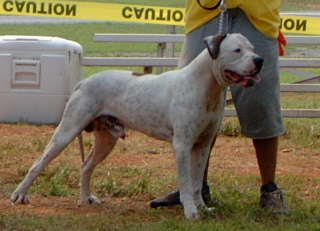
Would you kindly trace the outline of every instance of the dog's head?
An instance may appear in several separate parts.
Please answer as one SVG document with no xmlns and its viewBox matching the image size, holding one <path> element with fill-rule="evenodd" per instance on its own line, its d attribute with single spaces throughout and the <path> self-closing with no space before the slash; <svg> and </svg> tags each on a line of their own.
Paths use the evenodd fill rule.
<svg viewBox="0 0 320 231">
<path fill-rule="evenodd" d="M 225 85 L 229 85 L 233 83 L 237 83 L 243 87 L 249 87 L 253 86 L 255 82 L 259 82 L 261 80 L 258 74 L 261 70 L 263 65 L 263 58 L 254 53 L 253 49 L 253 45 L 249 42 L 247 38 L 240 34 L 229 34 L 227 35 L 220 35 L 205 37 L 204 42 L 211 57 L 216 63 L 213 68 L 219 69 L 219 73 L 216 77 L 221 79 L 217 79 L 219 83 L 225 82 L 224 86 Z M 216 70 L 215 73 L 217 75 Z"/>
</svg>

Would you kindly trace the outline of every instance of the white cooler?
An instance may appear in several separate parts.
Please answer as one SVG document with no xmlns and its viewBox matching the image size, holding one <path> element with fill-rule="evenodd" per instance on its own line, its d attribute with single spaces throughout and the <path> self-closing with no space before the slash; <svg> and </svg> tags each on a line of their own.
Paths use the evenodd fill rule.
<svg viewBox="0 0 320 231">
<path fill-rule="evenodd" d="M 60 38 L 54 37 L 24 36 L 0 36 L 0 122 L 24 122 L 36 124 L 57 124 L 60 120 L 67 100 L 73 88 L 83 77 L 82 68 L 80 64 L 83 53 L 83 49 L 78 43 Z"/>
</svg>

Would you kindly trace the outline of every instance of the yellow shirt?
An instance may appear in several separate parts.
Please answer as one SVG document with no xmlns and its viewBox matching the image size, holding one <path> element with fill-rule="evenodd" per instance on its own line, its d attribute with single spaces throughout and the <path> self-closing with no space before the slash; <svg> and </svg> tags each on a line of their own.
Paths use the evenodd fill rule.
<svg viewBox="0 0 320 231">
<path fill-rule="evenodd" d="M 228 8 L 240 8 L 245 12 L 249 19 L 257 29 L 266 35 L 273 38 L 278 38 L 278 31 L 280 23 L 279 9 L 281 0 L 228 0 L 226 1 Z M 208 10 L 204 9 L 198 4 L 197 0 L 188 0 L 186 8 L 186 34 L 201 26 L 209 21 L 219 15 L 220 12 L 218 8 L 214 10 Z M 217 4 L 219 0 L 200 0 L 201 4 L 206 7 L 211 7 Z"/>
</svg>

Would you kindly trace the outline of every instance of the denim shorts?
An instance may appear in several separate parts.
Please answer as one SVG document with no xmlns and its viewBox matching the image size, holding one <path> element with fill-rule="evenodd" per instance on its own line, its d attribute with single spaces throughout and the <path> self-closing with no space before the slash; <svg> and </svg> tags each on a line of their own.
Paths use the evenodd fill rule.
<svg viewBox="0 0 320 231">
<path fill-rule="evenodd" d="M 284 127 L 281 113 L 280 96 L 279 65 L 279 59 L 278 40 L 265 35 L 255 28 L 242 10 L 238 8 L 233 9 L 229 9 L 225 15 L 224 24 L 224 33 L 240 33 L 247 37 L 254 46 L 257 54 L 264 58 L 264 66 L 260 74 L 262 80 L 260 83 L 256 83 L 254 87 L 245 89 L 237 85 L 230 86 L 232 96 L 241 126 L 241 130 L 242 134 L 250 138 L 257 139 L 263 139 L 276 137 L 284 133 Z M 180 68 L 188 64 L 205 48 L 203 40 L 206 36 L 218 34 L 220 17 L 217 17 L 199 28 L 191 32 L 186 38 L 180 58 L 179 65 Z"/>
</svg>

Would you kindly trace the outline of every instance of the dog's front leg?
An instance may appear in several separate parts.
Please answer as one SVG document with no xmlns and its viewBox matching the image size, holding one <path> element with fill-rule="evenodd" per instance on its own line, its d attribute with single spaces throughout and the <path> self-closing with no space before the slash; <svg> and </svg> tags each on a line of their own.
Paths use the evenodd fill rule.
<svg viewBox="0 0 320 231">
<path fill-rule="evenodd" d="M 208 158 L 209 158 L 210 153 L 211 149 L 210 150 L 210 145 L 208 145 L 204 147 L 197 147 L 193 149 L 191 159 L 191 172 L 192 182 L 194 193 L 194 197 L 195 205 L 199 208 L 205 208 L 206 206 L 203 200 L 201 192 L 202 191 L 203 179 L 204 174 Z"/>
<path fill-rule="evenodd" d="M 82 168 L 81 186 L 82 192 L 82 202 L 87 203 L 93 203 L 100 204 L 101 202 L 97 197 L 92 194 L 90 187 L 90 182 L 91 176 L 95 168 L 99 163 L 105 159 L 112 150 L 116 143 L 118 139 L 113 136 L 108 130 L 104 129 L 94 129 L 95 142 L 94 147 L 90 155 L 86 160 Z"/>
<path fill-rule="evenodd" d="M 180 142 L 173 140 L 173 146 L 175 154 L 177 167 L 178 170 L 179 180 L 180 202 L 182 203 L 184 210 L 185 217 L 188 219 L 198 219 L 200 218 L 197 207 L 194 202 L 193 195 L 193 191 L 191 177 L 191 151 L 192 147 L 188 144 Z"/>
</svg>

